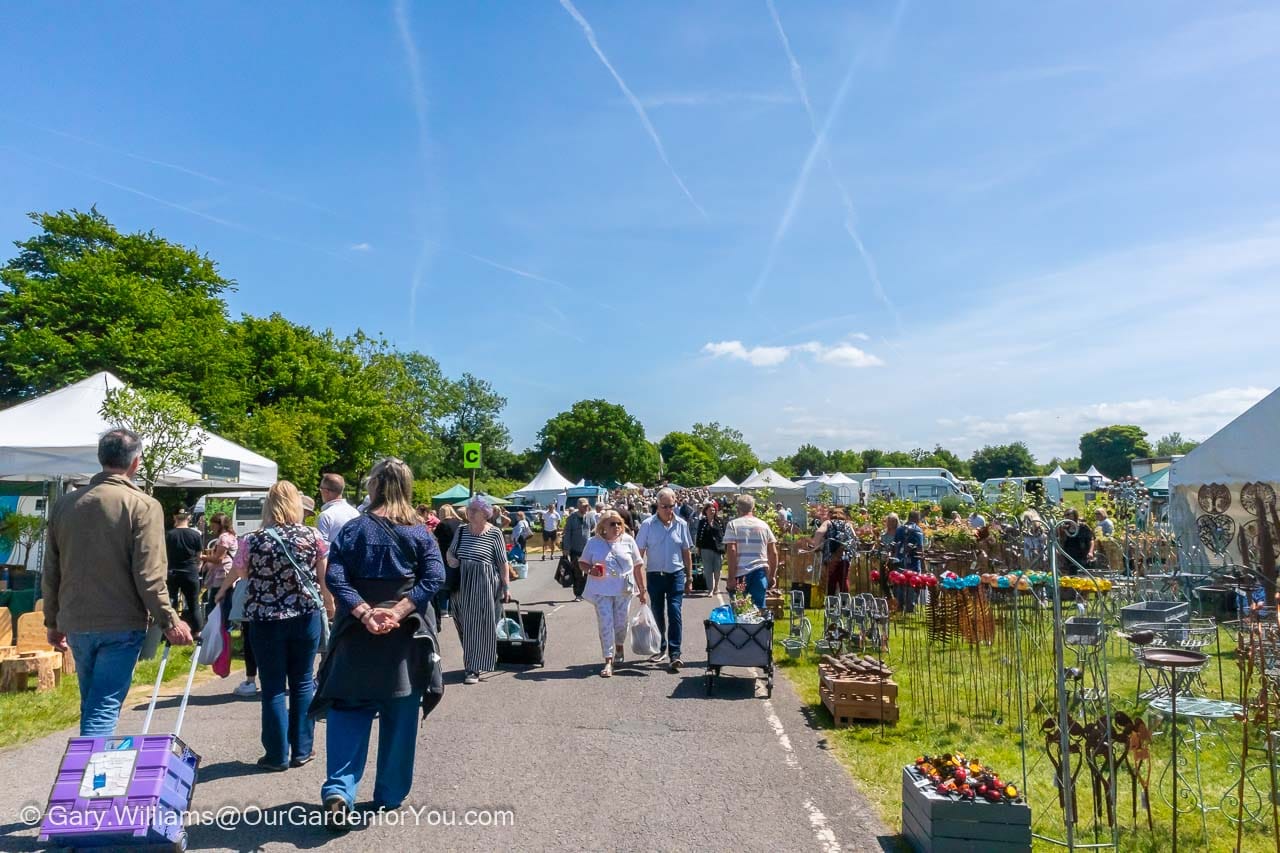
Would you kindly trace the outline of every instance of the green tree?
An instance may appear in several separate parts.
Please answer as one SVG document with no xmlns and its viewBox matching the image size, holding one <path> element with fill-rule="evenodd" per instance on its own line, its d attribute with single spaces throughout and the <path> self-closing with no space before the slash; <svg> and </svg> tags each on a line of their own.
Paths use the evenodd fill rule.
<svg viewBox="0 0 1280 853">
<path fill-rule="evenodd" d="M 861 452 L 862 460 L 861 467 L 858 469 L 862 472 L 868 472 L 873 468 L 886 466 L 885 457 L 885 452 L 878 449 L 868 449 Z"/>
<path fill-rule="evenodd" d="M 29 215 L 42 232 L 16 244 L 19 254 L 0 269 L 0 401 L 17 402 L 76 381 L 101 370 L 110 370 L 138 388 L 172 391 L 186 401 L 213 427 L 217 427 L 223 414 L 237 410 L 242 391 L 237 376 L 226 369 L 228 324 L 223 294 L 235 287 L 208 257 L 150 233 L 122 234 L 95 209 L 85 213 L 76 210 Z"/>
<path fill-rule="evenodd" d="M 1163 456 L 1184 455 L 1199 445 L 1198 441 L 1183 438 L 1180 432 L 1175 431 L 1160 438 L 1155 445 L 1154 456 Z"/>
<path fill-rule="evenodd" d="M 553 458 L 558 469 L 571 479 L 588 478 L 596 482 L 614 479 L 621 481 L 651 482 L 657 475 L 658 451 L 645 437 L 642 425 L 621 406 L 601 399 L 577 401 L 568 411 L 559 413 L 547 421 L 539 432 L 537 438 L 539 454 Z"/>
<path fill-rule="evenodd" d="M 672 482 L 694 487 L 707 485 L 717 479 L 718 465 L 714 454 L 704 441 L 690 434 L 681 432 L 671 432 L 658 443 L 658 448 L 665 462 L 665 476 Z"/>
<path fill-rule="evenodd" d="M 824 472 L 828 455 L 814 445 L 806 443 L 800 446 L 789 458 L 790 467 L 801 474 L 807 470 L 814 474 L 820 474 Z"/>
<path fill-rule="evenodd" d="M 1080 450 L 1080 464 L 1086 468 L 1095 465 L 1104 475 L 1113 478 L 1131 475 L 1132 459 L 1152 456 L 1152 449 L 1147 440 L 1147 433 L 1136 425 L 1111 425 L 1094 430 L 1081 436 L 1079 444 Z"/>
<path fill-rule="evenodd" d="M 510 441 L 510 433 L 499 418 L 508 400 L 495 392 L 490 383 L 465 372 L 455 385 L 451 395 L 446 396 L 451 409 L 446 417 L 442 437 L 448 453 L 456 453 L 455 458 L 461 459 L 462 444 L 466 442 L 481 442 L 485 454 L 493 450 L 506 449 Z"/>
<path fill-rule="evenodd" d="M 1033 476 L 1037 474 L 1037 465 L 1026 444 L 1021 441 L 1008 444 L 984 446 L 981 450 L 975 451 L 970 461 L 970 470 L 974 479 L 984 481 L 991 478 Z"/>
<path fill-rule="evenodd" d="M 1080 458 L 1064 458 L 1055 456 L 1049 460 L 1049 462 L 1041 466 L 1041 473 L 1045 475 L 1049 474 L 1059 466 L 1065 471 L 1071 473 L 1079 473 L 1083 470 L 1080 466 Z"/>
<path fill-rule="evenodd" d="M 779 457 L 764 464 L 761 469 L 768 468 L 772 468 L 784 477 L 792 478 L 799 475 L 793 467 L 791 457 Z"/>
<path fill-rule="evenodd" d="M 104 419 L 115 428 L 129 429 L 141 436 L 143 441 L 139 473 L 147 493 L 151 494 L 161 478 L 199 460 L 202 447 L 209 437 L 200 430 L 199 418 L 179 396 L 168 392 L 150 392 L 125 386 L 107 390 L 100 412 Z"/>
<path fill-rule="evenodd" d="M 45 529 L 45 518 L 40 515 L 34 515 L 11 512 L 0 517 L 0 540 L 21 548 L 23 553 L 22 565 L 24 570 L 28 568 L 33 549 L 43 536 Z"/>
<path fill-rule="evenodd" d="M 958 455 L 936 444 L 934 449 L 928 456 L 927 467 L 940 467 L 945 468 L 957 477 L 962 478 L 970 476 L 970 467 L 968 462 L 962 459 Z"/>
<path fill-rule="evenodd" d="M 739 483 L 750 474 L 751 470 L 759 468 L 760 463 L 756 455 L 740 431 L 714 422 L 707 424 L 695 423 L 691 431 L 693 436 L 703 441 L 710 449 L 717 461 L 718 476 L 727 476 Z"/>
</svg>

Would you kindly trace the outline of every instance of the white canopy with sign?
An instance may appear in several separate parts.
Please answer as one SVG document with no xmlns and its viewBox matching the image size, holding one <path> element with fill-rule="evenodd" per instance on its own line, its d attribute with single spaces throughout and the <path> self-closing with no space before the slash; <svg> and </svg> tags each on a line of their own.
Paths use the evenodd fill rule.
<svg viewBox="0 0 1280 853">
<path fill-rule="evenodd" d="M 62 477 L 78 481 L 87 480 L 100 470 L 97 458 L 97 447 L 100 436 L 111 428 L 100 413 L 107 391 L 127 385 L 111 373 L 103 371 L 70 385 L 0 412 L 0 480 L 37 481 Z M 157 485 L 179 487 L 240 486 L 267 488 L 278 480 L 278 468 L 275 462 L 217 435 L 209 434 L 202 450 L 204 459 L 162 477 Z M 226 478 L 237 469 L 239 475 L 233 479 Z M 207 467 L 212 473 L 207 480 L 204 471 Z"/>
</svg>

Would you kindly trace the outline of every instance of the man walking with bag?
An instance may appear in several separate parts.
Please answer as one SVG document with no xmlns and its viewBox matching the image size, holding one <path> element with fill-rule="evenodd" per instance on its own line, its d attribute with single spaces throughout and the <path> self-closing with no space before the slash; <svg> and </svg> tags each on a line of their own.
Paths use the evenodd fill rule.
<svg viewBox="0 0 1280 853">
<path fill-rule="evenodd" d="M 167 563 L 163 510 L 158 502 L 132 483 L 140 463 L 142 440 L 132 431 L 116 428 L 99 439 L 98 458 L 102 471 L 91 479 L 88 486 L 59 498 L 50 512 L 46 563 L 41 581 L 48 642 L 57 649 L 71 649 L 76 664 L 81 701 L 80 736 L 109 736 L 114 734 L 122 704 L 128 692 L 150 617 L 173 645 L 191 644 L 191 631 L 169 604 L 166 585 Z"/>
<path fill-rule="evenodd" d="M 654 616 L 663 637 L 663 646 L 669 657 L 671 671 L 676 672 L 684 665 L 681 657 L 683 596 L 692 591 L 692 542 L 687 524 L 677 516 L 675 492 L 669 488 L 663 488 L 657 494 L 657 513 L 641 524 L 636 539 L 647 573 L 647 587 Z"/>
<path fill-rule="evenodd" d="M 589 518 L 590 504 L 586 498 L 579 498 L 577 502 L 577 511 L 568 517 L 565 523 L 563 538 L 563 550 L 573 568 L 573 581 L 574 601 L 583 601 L 582 595 L 586 585 L 586 575 L 578 565 L 580 557 L 594 531 Z"/>
</svg>

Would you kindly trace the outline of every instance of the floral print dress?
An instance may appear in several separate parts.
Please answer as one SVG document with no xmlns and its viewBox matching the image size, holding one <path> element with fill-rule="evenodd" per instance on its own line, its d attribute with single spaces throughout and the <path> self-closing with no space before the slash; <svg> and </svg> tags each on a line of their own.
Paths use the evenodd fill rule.
<svg viewBox="0 0 1280 853">
<path fill-rule="evenodd" d="M 272 527 L 292 554 L 293 562 L 265 528 L 246 535 L 236 556 L 236 567 L 246 571 L 248 587 L 245 605 L 245 618 L 249 621 L 275 621 L 307 615 L 320 608 L 299 579 L 295 561 L 310 585 L 319 588 L 316 564 L 327 555 L 328 547 L 316 529 L 300 524 L 288 524 Z"/>
</svg>

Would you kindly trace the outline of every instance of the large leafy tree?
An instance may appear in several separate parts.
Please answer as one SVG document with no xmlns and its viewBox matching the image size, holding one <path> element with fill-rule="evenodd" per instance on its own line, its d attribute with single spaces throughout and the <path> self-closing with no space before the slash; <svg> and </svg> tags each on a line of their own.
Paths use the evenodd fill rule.
<svg viewBox="0 0 1280 853">
<path fill-rule="evenodd" d="M 490 383 L 465 372 L 443 399 L 447 407 L 441 436 L 448 452 L 461 460 L 462 444 L 466 442 L 481 442 L 484 454 L 494 450 L 505 450 L 510 442 L 510 434 L 499 417 L 508 400 L 495 392 Z"/>
<path fill-rule="evenodd" d="M 695 423 L 692 428 L 692 435 L 705 443 L 717 461 L 718 475 L 727 475 L 736 482 L 740 482 L 748 476 L 753 469 L 758 469 L 760 465 L 758 458 L 739 430 L 712 422 L 708 424 Z"/>
<path fill-rule="evenodd" d="M 691 434 L 680 432 L 671 432 L 658 443 L 659 451 L 665 461 L 665 473 L 668 480 L 684 485 L 693 486 L 707 485 L 716 480 L 719 468 L 717 460 L 710 447 L 702 440 Z"/>
<path fill-rule="evenodd" d="M 797 450 L 789 459 L 791 469 L 802 474 L 807 470 L 815 474 L 821 474 L 826 469 L 827 454 L 812 444 L 807 443 L 800 446 Z"/>
<path fill-rule="evenodd" d="M 1001 445 L 988 445 L 977 451 L 972 455 L 969 465 L 973 477 L 979 481 L 1008 476 L 1020 477 L 1036 475 L 1038 468 L 1034 458 L 1025 443 L 1020 442 Z"/>
<path fill-rule="evenodd" d="M 559 413 L 547 421 L 537 435 L 538 449 L 541 455 L 554 457 L 556 467 L 571 479 L 588 478 L 599 483 L 611 479 L 622 481 L 651 482 L 657 475 L 658 451 L 645 437 L 643 426 L 621 406 L 601 399 L 578 401 L 567 411 Z"/>
<path fill-rule="evenodd" d="M 1113 478 L 1131 475 L 1131 463 L 1133 459 L 1152 456 L 1152 449 L 1147 440 L 1147 433 L 1136 425 L 1111 425 L 1094 430 L 1081 436 L 1079 444 L 1080 452 L 1080 464 L 1086 469 L 1090 466 L 1096 466 L 1104 475 Z"/>
<path fill-rule="evenodd" d="M 123 234 L 95 209 L 30 215 L 41 230 L 35 237 L 17 242 L 18 255 L 0 268 L 0 401 L 12 403 L 76 381 L 99 370 L 110 370 L 137 387 L 171 391 L 187 401 L 210 426 L 218 427 L 221 416 L 238 408 L 242 383 L 226 367 L 229 324 L 222 295 L 235 287 L 208 257 L 150 233 Z"/>
</svg>

